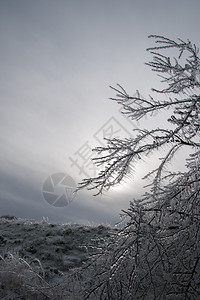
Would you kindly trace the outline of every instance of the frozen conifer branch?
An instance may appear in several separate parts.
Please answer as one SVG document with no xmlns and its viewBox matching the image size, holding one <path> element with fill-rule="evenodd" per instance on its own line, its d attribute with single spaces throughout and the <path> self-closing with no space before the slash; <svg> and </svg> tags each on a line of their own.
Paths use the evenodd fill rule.
<svg viewBox="0 0 200 300">
<path fill-rule="evenodd" d="M 134 138 L 126 139 L 107 139 L 107 146 L 93 149 L 99 155 L 92 160 L 96 165 L 103 168 L 96 177 L 84 180 L 80 183 L 79 188 L 97 189 L 99 194 L 110 187 L 121 182 L 130 173 L 131 165 L 134 165 L 139 159 L 153 154 L 161 149 L 166 148 L 167 152 L 166 156 L 162 158 L 160 166 L 150 173 L 155 175 L 153 182 L 154 196 L 158 191 L 158 187 L 162 186 L 163 170 L 167 167 L 167 163 L 174 157 L 179 149 L 185 147 L 190 147 L 192 154 L 199 150 L 200 142 L 200 96 L 199 92 L 200 82 L 200 61 L 197 47 L 189 41 L 185 42 L 179 39 L 178 42 L 172 40 L 161 36 L 152 35 L 151 38 L 155 38 L 158 46 L 147 49 L 153 56 L 153 61 L 146 64 L 155 72 L 162 73 L 163 80 L 166 86 L 163 90 L 152 89 L 157 95 L 156 99 L 150 95 L 148 99 L 144 99 L 138 91 L 136 96 L 132 97 L 119 85 L 116 87 L 111 87 L 116 93 L 116 97 L 110 98 L 123 107 L 122 113 L 133 120 L 139 120 L 146 116 L 150 117 L 154 114 L 167 109 L 169 113 L 168 122 L 173 125 L 172 131 L 164 128 L 134 130 Z M 160 53 L 164 50 L 170 49 L 178 50 L 178 55 L 173 59 Z M 169 94 L 168 100 L 160 100 L 159 93 Z"/>
<path fill-rule="evenodd" d="M 146 64 L 153 68 L 152 70 L 166 75 L 161 76 L 163 77 L 163 82 L 166 82 L 168 86 L 164 89 L 160 91 L 153 89 L 155 91 L 162 93 L 177 93 L 184 92 L 187 88 L 192 89 L 196 87 L 199 88 L 200 84 L 200 60 L 198 56 L 199 49 L 189 41 L 185 42 L 179 38 L 177 42 L 162 36 L 151 35 L 150 38 L 155 38 L 156 42 L 159 46 L 146 49 L 154 55 L 153 60 L 149 63 Z M 179 53 L 178 58 L 171 58 L 160 53 L 158 51 L 164 50 L 171 48 L 178 49 Z M 181 59 L 186 52 L 186 56 L 187 55 L 185 59 Z"/>
</svg>

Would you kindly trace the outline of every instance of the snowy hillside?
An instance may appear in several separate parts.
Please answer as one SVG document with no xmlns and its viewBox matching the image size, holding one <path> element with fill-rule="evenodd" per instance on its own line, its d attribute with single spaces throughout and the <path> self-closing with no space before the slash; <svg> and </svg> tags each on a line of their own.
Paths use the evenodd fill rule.
<svg viewBox="0 0 200 300">
<path fill-rule="evenodd" d="M 69 291 L 66 292 L 64 283 L 66 275 L 70 273 L 72 269 L 82 266 L 87 259 L 89 254 L 94 253 L 96 247 L 104 243 L 105 239 L 110 237 L 116 230 L 102 225 L 96 227 L 90 226 L 85 226 L 73 224 L 51 224 L 44 220 L 40 222 L 18 219 L 19 218 L 5 216 L 0 218 L 0 253 L 1 257 L 0 266 L 0 299 L 76 299 L 68 297 Z M 54 289 L 50 290 L 50 286 L 54 286 L 55 294 L 51 294 Z M 62 289 L 56 287 L 56 285 L 62 285 Z M 49 288 L 49 294 L 43 290 Z M 63 293 L 59 295 L 58 290 Z"/>
</svg>

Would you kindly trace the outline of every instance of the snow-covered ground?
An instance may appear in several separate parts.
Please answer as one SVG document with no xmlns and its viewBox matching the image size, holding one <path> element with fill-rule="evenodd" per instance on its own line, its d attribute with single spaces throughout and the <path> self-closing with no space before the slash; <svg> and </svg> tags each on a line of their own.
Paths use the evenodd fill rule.
<svg viewBox="0 0 200 300">
<path fill-rule="evenodd" d="M 40 282 L 34 285 L 41 285 L 43 290 L 49 286 L 62 284 L 63 290 L 64 291 L 65 276 L 70 273 L 72 269 L 82 266 L 90 254 L 94 253 L 96 246 L 99 246 L 117 230 L 103 225 L 95 226 L 86 226 L 75 224 L 53 224 L 49 223 L 45 220 L 38 222 L 31 220 L 24 220 L 13 217 L 6 216 L 0 218 L 0 253 L 1 257 L 0 264 L 0 299 L 62 299 L 76 299 L 66 296 L 56 295 L 48 297 L 48 293 L 46 293 L 47 298 L 41 296 L 42 292 L 39 294 L 30 292 L 34 287 L 33 280 Z M 30 290 L 28 296 L 26 289 Z M 24 285 L 23 290 L 20 285 Z M 20 296 L 20 292 L 25 294 Z"/>
</svg>

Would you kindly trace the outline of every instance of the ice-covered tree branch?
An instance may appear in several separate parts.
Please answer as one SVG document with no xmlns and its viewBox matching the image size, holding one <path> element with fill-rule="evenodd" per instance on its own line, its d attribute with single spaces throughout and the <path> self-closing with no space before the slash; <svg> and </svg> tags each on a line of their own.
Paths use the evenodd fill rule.
<svg viewBox="0 0 200 300">
<path fill-rule="evenodd" d="M 179 39 L 177 42 L 167 38 L 153 35 L 151 38 L 155 38 L 158 46 L 147 49 L 153 55 L 153 61 L 146 63 L 156 72 L 162 72 L 166 76 L 164 80 L 166 87 L 159 91 L 155 89 L 152 89 L 157 92 L 157 99 L 149 95 L 149 99 L 144 99 L 138 91 L 135 97 L 129 95 L 124 88 L 119 85 L 111 88 L 117 93 L 115 97 L 111 99 L 123 107 L 122 113 L 132 120 L 139 120 L 146 116 L 150 117 L 155 113 L 165 110 L 169 112 L 168 122 L 173 126 L 171 130 L 164 128 L 159 128 L 152 130 L 144 129 L 134 130 L 135 136 L 129 139 L 107 139 L 107 146 L 103 147 L 98 147 L 93 150 L 97 155 L 92 161 L 102 169 L 97 176 L 89 179 L 85 179 L 80 183 L 79 188 L 97 189 L 97 194 L 102 193 L 103 190 L 121 182 L 129 173 L 133 165 L 141 158 L 149 156 L 158 151 L 163 147 L 167 149 L 166 157 L 162 158 L 161 164 L 155 171 L 155 182 L 162 181 L 161 173 L 167 163 L 173 158 L 180 147 L 189 146 L 194 150 L 200 147 L 200 94 L 198 94 L 200 83 L 200 60 L 198 56 L 198 50 L 196 46 L 192 45 L 190 41 L 185 42 Z M 171 58 L 158 52 L 171 48 L 179 52 L 178 57 L 175 57 L 173 63 Z M 159 94 L 162 93 L 173 94 L 166 100 L 161 100 Z M 192 91 L 196 88 L 197 93 L 188 94 L 188 88 Z M 184 59 L 182 55 L 187 55 Z M 179 96 L 174 97 L 174 94 Z"/>
</svg>

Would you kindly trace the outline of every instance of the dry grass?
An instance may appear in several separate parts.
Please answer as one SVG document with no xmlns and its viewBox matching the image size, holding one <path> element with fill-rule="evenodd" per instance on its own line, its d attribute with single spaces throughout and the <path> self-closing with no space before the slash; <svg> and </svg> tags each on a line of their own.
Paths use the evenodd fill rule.
<svg viewBox="0 0 200 300">
<path fill-rule="evenodd" d="M 33 266 L 25 260 L 15 255 L 9 253 L 4 257 L 0 257 L 0 299 L 9 300 L 19 299 L 22 300 L 48 300 L 46 299 L 55 300 L 75 300 L 74 296 L 70 296 L 69 292 L 68 292 L 63 289 L 61 289 L 59 285 L 50 285 L 45 279 L 45 274 L 41 264 L 39 260 L 35 260 Z"/>
</svg>

